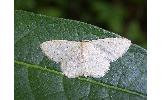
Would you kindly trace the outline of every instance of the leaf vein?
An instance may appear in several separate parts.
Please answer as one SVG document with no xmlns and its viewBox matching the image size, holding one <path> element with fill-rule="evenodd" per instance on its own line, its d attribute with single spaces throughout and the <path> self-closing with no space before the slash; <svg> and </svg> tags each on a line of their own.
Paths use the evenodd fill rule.
<svg viewBox="0 0 162 100">
<path fill-rule="evenodd" d="M 141 93 L 134 91 L 126 89 L 111 85 L 102 83 L 100 82 L 98 82 L 94 80 L 80 77 L 78 79 L 82 81 L 84 81 L 94 84 L 105 87 L 111 89 L 112 89 L 120 91 L 134 95 L 140 96 L 146 98 L 147 97 L 146 94 Z M 51 70 L 46 68 L 44 68 L 39 65 L 30 64 L 28 63 L 15 60 L 14 62 L 17 64 L 26 66 L 26 68 L 33 68 L 38 69 L 44 71 L 50 72 L 58 75 L 63 77 L 64 75 L 64 74 L 55 70 Z"/>
</svg>

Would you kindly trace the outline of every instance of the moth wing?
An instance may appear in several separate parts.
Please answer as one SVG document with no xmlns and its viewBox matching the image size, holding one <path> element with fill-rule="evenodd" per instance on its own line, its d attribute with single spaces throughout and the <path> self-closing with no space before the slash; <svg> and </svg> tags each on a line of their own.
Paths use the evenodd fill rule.
<svg viewBox="0 0 162 100">
<path fill-rule="evenodd" d="M 45 54 L 48 57 L 52 60 L 58 63 L 59 61 L 61 64 L 61 69 L 66 76 L 70 78 L 76 77 L 82 75 L 82 70 L 80 62 L 80 60 L 79 60 L 81 55 L 80 52 L 81 54 L 80 44 L 79 42 L 63 40 L 54 40 L 50 41 L 47 41 L 42 43 L 40 46 L 42 50 Z"/>
<path fill-rule="evenodd" d="M 45 54 L 45 55 L 51 59 L 52 60 L 58 63 L 58 62 L 62 61 L 62 60 L 65 56 L 66 54 L 69 50 L 70 47 L 71 49 L 73 45 L 69 45 L 72 43 L 66 40 L 51 40 L 53 41 L 49 41 L 43 42 L 40 46 L 42 50 Z"/>
<path fill-rule="evenodd" d="M 91 42 L 95 47 L 96 48 L 100 49 L 101 51 L 106 53 L 107 57 L 105 58 L 110 62 L 112 62 L 116 60 L 120 57 L 122 57 L 122 56 L 129 48 L 131 44 L 131 41 L 125 38 L 107 38 L 103 39 L 93 40 Z"/>
<path fill-rule="evenodd" d="M 84 76 L 91 76 L 97 78 L 104 76 L 105 74 L 109 69 L 110 62 L 106 59 L 107 56 L 105 52 L 101 51 L 100 49 L 95 47 L 93 43 L 89 42 L 88 42 L 84 44 L 83 52 L 84 60 L 83 66 L 85 70 L 84 71 Z"/>
</svg>

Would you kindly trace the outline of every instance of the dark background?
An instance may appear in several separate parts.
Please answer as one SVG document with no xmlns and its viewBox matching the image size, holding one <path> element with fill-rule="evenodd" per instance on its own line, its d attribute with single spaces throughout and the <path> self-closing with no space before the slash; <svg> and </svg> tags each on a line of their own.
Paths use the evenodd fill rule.
<svg viewBox="0 0 162 100">
<path fill-rule="evenodd" d="M 135 43 L 145 48 L 147 48 L 147 0 L 15 0 L 15 6 L 14 4 L 15 10 L 24 10 L 33 12 L 37 13 L 46 14 L 44 15 L 59 17 L 81 21 L 98 26 L 105 29 L 116 33 L 124 37 L 126 37 Z"/>
</svg>

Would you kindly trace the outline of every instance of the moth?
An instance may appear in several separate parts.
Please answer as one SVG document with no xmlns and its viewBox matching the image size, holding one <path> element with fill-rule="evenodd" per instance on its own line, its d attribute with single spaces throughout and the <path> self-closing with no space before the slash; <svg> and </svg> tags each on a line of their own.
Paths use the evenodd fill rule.
<svg viewBox="0 0 162 100">
<path fill-rule="evenodd" d="M 91 77 L 98 78 L 102 77 L 108 72 L 110 65 L 111 62 L 115 61 L 125 53 L 126 53 L 129 48 L 131 44 L 131 41 L 125 38 L 104 38 L 106 39 L 90 40 L 84 40 L 80 42 L 76 41 L 60 40 L 54 40 L 46 41 L 41 44 L 40 45 L 40 49 L 41 47 L 43 53 L 51 60 L 61 64 L 60 66 L 63 73 L 63 74 L 69 78 L 75 78 L 81 76 L 85 76 L 85 77 L 89 76 Z"/>
</svg>

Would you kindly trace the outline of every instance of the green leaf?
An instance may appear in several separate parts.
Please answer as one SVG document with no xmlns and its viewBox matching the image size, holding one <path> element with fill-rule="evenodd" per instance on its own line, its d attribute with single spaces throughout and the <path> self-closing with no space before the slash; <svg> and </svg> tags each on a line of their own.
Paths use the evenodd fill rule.
<svg viewBox="0 0 162 100">
<path fill-rule="evenodd" d="M 111 63 L 110 70 L 104 77 L 100 78 L 95 78 L 87 77 L 89 78 L 82 77 L 71 79 L 64 76 L 60 70 L 59 65 L 52 61 L 47 58 L 42 52 L 40 48 L 40 44 L 45 41 L 59 39 L 80 41 L 81 40 L 86 39 L 90 40 L 99 38 L 114 37 L 121 37 L 118 35 L 113 33 L 89 24 L 72 20 L 65 19 L 45 16 L 23 11 L 15 11 L 15 40 L 15 76 L 15 89 L 14 87 L 15 95 L 15 100 L 77 100 L 79 99 L 84 100 L 99 100 L 103 99 L 108 100 L 143 100 L 147 99 L 147 68 L 146 61 L 147 55 L 146 50 L 134 44 L 130 47 L 128 51 L 120 58 L 116 61 Z"/>
</svg>

